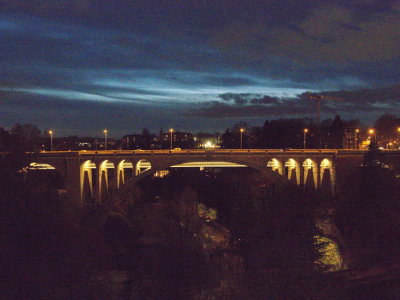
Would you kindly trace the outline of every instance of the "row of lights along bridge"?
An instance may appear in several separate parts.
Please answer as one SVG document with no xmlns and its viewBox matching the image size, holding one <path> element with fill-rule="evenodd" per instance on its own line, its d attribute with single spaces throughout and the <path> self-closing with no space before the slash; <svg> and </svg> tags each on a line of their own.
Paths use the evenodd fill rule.
<svg viewBox="0 0 400 300">
<path fill-rule="evenodd" d="M 377 141 L 377 133 L 375 129 L 372 128 L 367 131 L 369 135 L 368 138 L 369 141 Z M 358 148 L 359 140 L 359 136 L 362 130 L 358 129 L 354 129 L 354 142 L 355 148 Z M 310 132 L 308 128 L 304 128 L 303 133 L 303 148 L 306 149 L 307 147 L 307 136 Z M 104 149 L 107 150 L 108 142 L 108 131 L 109 130 L 105 129 L 103 130 L 104 136 Z M 49 130 L 48 132 L 50 139 L 50 151 L 53 151 L 53 140 L 54 130 Z M 240 128 L 239 133 L 240 131 L 240 149 L 243 149 L 243 136 L 245 132 L 245 128 Z M 173 147 L 173 135 L 174 129 L 170 128 L 172 129 L 169 129 L 170 137 L 170 148 L 172 151 Z M 392 146 L 393 142 L 389 142 L 388 146 Z M 400 127 L 398 127 L 397 130 L 400 135 Z M 397 142 L 395 141 L 394 141 L 395 144 Z"/>
</svg>

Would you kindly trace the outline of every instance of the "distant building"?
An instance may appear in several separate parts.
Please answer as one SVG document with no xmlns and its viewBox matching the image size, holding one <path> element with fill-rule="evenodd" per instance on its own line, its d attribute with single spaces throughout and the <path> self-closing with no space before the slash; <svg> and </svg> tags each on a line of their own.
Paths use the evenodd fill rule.
<svg viewBox="0 0 400 300">
<path fill-rule="evenodd" d="M 123 136 L 122 141 L 122 148 L 125 149 L 141 149 L 145 143 L 145 139 L 143 135 L 139 134 L 133 134 L 131 135 L 127 135 Z"/>
<path fill-rule="evenodd" d="M 347 127 L 344 129 L 343 140 L 343 148 L 346 149 L 357 149 L 359 144 L 359 140 L 360 138 L 358 134 L 357 136 L 356 129 L 357 128 L 353 128 Z"/>
<path fill-rule="evenodd" d="M 153 134 L 144 135 L 140 134 L 133 134 L 131 135 L 127 135 L 123 136 L 122 141 L 122 149 L 153 149 L 160 148 L 158 138 Z"/>
<path fill-rule="evenodd" d="M 175 149 L 177 147 L 182 148 L 193 148 L 194 146 L 194 135 L 188 132 L 173 131 L 172 134 L 172 144 Z M 162 144 L 163 148 L 167 148 L 170 146 L 171 140 L 171 133 L 169 132 L 166 133 L 162 131 L 160 131 L 160 141 Z"/>
</svg>

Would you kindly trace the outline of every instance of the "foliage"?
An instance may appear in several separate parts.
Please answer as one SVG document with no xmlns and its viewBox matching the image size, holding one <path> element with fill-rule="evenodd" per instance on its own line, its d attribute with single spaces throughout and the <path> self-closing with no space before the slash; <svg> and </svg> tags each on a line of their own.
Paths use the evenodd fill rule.
<svg viewBox="0 0 400 300">
<path fill-rule="evenodd" d="M 351 252 L 354 265 L 372 264 L 387 260 L 396 256 L 400 255 L 400 208 L 398 204 L 398 200 L 400 196 L 400 183 L 394 172 L 390 169 L 382 154 L 377 148 L 376 144 L 372 143 L 369 151 L 365 156 L 363 164 L 358 171 L 354 178 L 359 178 L 359 182 L 352 182 L 355 184 L 354 191 L 341 196 L 338 202 L 338 216 L 341 223 L 341 228 L 347 244 Z"/>
<path fill-rule="evenodd" d="M 40 149 L 41 135 L 40 137 L 41 132 L 36 125 L 28 124 L 21 124 L 16 123 L 11 130 L 11 133 L 16 137 L 15 146 L 21 151 L 35 151 Z"/>
<path fill-rule="evenodd" d="M 397 137 L 399 133 L 398 134 L 397 130 L 400 125 L 400 118 L 393 114 L 387 113 L 379 117 L 375 122 L 374 127 L 377 131 L 377 135 L 381 136 L 384 139 L 392 139 Z"/>
<path fill-rule="evenodd" d="M 55 187 L 45 182 L 23 184 L 17 174 L 18 166 L 10 165 L 0 169 L 1 177 L 0 185 L 1 211 L 0 226 L 1 230 L 0 243 L 0 262 L 1 270 L 0 287 L 3 299 L 69 299 L 76 298 L 97 299 L 110 297 L 107 291 L 102 288 L 96 279 L 97 274 L 113 266 L 110 260 L 111 254 L 97 231 L 93 227 L 81 226 L 79 209 L 66 203 L 63 198 L 59 196 Z M 5 169 L 7 174 L 2 174 Z"/>
<path fill-rule="evenodd" d="M 343 121 L 340 116 L 336 116 L 333 120 L 329 119 L 321 122 L 321 128 L 310 119 L 288 119 L 266 120 L 263 127 L 251 127 L 244 123 L 238 123 L 227 129 L 221 137 L 221 148 L 240 148 L 240 128 L 245 128 L 243 135 L 243 148 L 268 148 L 273 149 L 296 148 L 303 148 L 304 143 L 304 138 L 306 137 L 307 148 L 320 148 L 319 136 L 321 135 L 321 144 L 322 148 L 343 148 L 343 141 L 344 131 L 346 127 L 356 128 L 359 124 L 358 120 Z M 304 137 L 304 131 L 306 127 L 309 133 Z"/>
<path fill-rule="evenodd" d="M 165 186 L 169 188 L 169 195 L 179 195 L 179 191 L 188 184 L 195 190 L 201 203 L 199 212 L 204 216 L 204 207 L 211 207 L 217 210 L 217 218 L 213 221 L 224 227 L 229 231 L 230 243 L 218 251 L 206 248 L 216 260 L 214 263 L 225 261 L 220 268 L 225 268 L 233 262 L 235 271 L 228 276 L 226 273 L 216 270 L 217 266 L 211 266 L 218 275 L 214 280 L 220 281 L 218 290 L 213 290 L 217 298 L 228 294 L 231 300 L 237 297 L 247 299 L 277 298 L 282 299 L 304 299 L 315 293 L 317 279 L 320 274 L 316 271 L 315 260 L 320 257 L 319 249 L 314 245 L 314 237 L 318 231 L 313 221 L 313 201 L 309 198 L 303 198 L 296 187 L 271 185 L 261 174 L 245 169 L 217 173 L 213 172 L 192 173 L 178 169 L 167 176 L 164 180 Z M 168 193 L 163 193 L 162 199 L 166 200 L 171 198 L 164 198 Z M 191 220 L 199 219 L 192 214 Z M 191 232 L 197 232 L 193 226 Z M 213 278 L 209 272 L 209 279 Z M 199 237 L 203 235 L 198 232 Z"/>
</svg>

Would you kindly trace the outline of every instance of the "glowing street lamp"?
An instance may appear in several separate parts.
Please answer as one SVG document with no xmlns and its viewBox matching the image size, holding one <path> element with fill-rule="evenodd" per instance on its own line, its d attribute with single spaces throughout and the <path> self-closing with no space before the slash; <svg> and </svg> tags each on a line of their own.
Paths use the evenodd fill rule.
<svg viewBox="0 0 400 300">
<path fill-rule="evenodd" d="M 103 132 L 105 136 L 105 150 L 107 150 L 108 138 L 108 130 L 106 129 L 104 129 Z"/>
<path fill-rule="evenodd" d="M 306 136 L 309 130 L 306 128 L 305 128 L 303 132 L 303 144 L 305 150 L 306 148 Z"/>
<path fill-rule="evenodd" d="M 355 130 L 354 139 L 354 148 L 357 149 L 358 149 L 358 135 L 360 131 L 361 130 L 357 129 Z"/>
<path fill-rule="evenodd" d="M 371 137 L 371 142 L 373 138 L 372 137 L 373 136 L 376 143 L 376 133 L 375 129 L 369 129 L 368 133 L 372 136 Z"/>
<path fill-rule="evenodd" d="M 244 129 L 242 128 L 240 128 L 240 149 L 243 149 L 243 135 Z"/>
<path fill-rule="evenodd" d="M 400 135 L 400 127 L 397 127 L 397 131 Z M 396 139 L 394 142 L 396 143 Z M 398 137 L 398 139 L 399 139 L 399 138 Z"/>
<path fill-rule="evenodd" d="M 53 151 L 53 132 L 54 131 L 50 130 L 48 132 L 50 136 L 50 151 Z"/>
<path fill-rule="evenodd" d="M 172 150 L 173 144 L 173 131 L 175 131 L 171 128 L 170 130 L 169 128 L 170 136 L 170 150 Z"/>
</svg>

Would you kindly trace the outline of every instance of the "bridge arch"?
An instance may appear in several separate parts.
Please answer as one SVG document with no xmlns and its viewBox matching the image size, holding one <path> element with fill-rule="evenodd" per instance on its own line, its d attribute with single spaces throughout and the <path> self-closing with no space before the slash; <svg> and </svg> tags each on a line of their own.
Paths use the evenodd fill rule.
<svg viewBox="0 0 400 300">
<path fill-rule="evenodd" d="M 134 170 L 134 167 L 131 161 L 129 161 L 124 159 L 120 161 L 117 166 L 117 188 L 118 188 L 125 183 L 126 180 L 130 178 L 133 174 Z"/>
<path fill-rule="evenodd" d="M 267 162 L 267 167 L 271 169 L 272 171 L 276 172 L 281 175 L 283 175 L 283 170 L 282 163 L 278 160 L 275 158 L 273 158 Z"/>
<path fill-rule="evenodd" d="M 96 181 L 96 165 L 90 160 L 86 160 L 81 164 L 80 169 L 80 191 L 81 205 L 87 202 L 94 202 L 95 197 L 94 192 L 94 188 Z"/>
<path fill-rule="evenodd" d="M 99 168 L 98 180 L 99 184 L 98 188 L 99 202 L 100 202 L 104 199 L 109 195 L 111 186 L 110 182 L 114 177 L 114 171 L 115 167 L 113 163 L 108 160 L 105 160 L 100 163 Z"/>
<path fill-rule="evenodd" d="M 335 184 L 335 175 L 334 168 L 332 160 L 326 158 L 322 160 L 320 164 L 320 187 L 323 187 L 323 182 L 326 181 L 327 181 L 327 176 L 329 176 L 329 181 L 327 182 L 330 186 L 333 194 L 334 190 Z"/>
<path fill-rule="evenodd" d="M 50 164 L 44 163 L 31 162 L 28 166 L 22 169 L 23 170 L 56 170 L 56 168 Z"/>
<path fill-rule="evenodd" d="M 290 182 L 293 178 L 298 186 L 299 185 L 301 184 L 301 180 L 300 165 L 295 159 L 291 158 L 289 158 L 285 163 L 285 174 L 284 174 L 288 179 Z"/>
<path fill-rule="evenodd" d="M 37 187 L 38 182 L 47 184 L 43 185 L 39 185 L 43 188 L 47 187 L 48 188 L 56 188 L 60 190 L 65 188 L 65 184 L 64 179 L 61 175 L 60 171 L 54 166 L 52 164 L 39 162 L 32 162 L 28 165 L 19 170 L 19 174 L 21 174 L 24 183 L 32 184 L 33 187 Z"/>
<path fill-rule="evenodd" d="M 316 190 L 318 187 L 318 166 L 316 162 L 310 158 L 306 158 L 308 159 L 305 159 L 302 165 L 303 167 L 303 176 L 304 180 L 302 184 L 307 185 L 307 183 L 313 181 Z"/>
<path fill-rule="evenodd" d="M 136 176 L 151 169 L 152 169 L 152 165 L 151 165 L 150 161 L 149 161 L 145 159 L 142 159 L 138 161 L 136 165 L 136 173 L 135 171 Z"/>
<path fill-rule="evenodd" d="M 191 167 L 200 168 L 202 163 L 206 167 L 248 167 L 259 171 L 268 176 L 273 184 L 287 184 L 289 183 L 288 179 L 278 173 L 266 167 L 265 158 L 259 160 L 255 162 L 246 160 L 244 157 L 221 157 L 221 160 L 216 161 L 216 160 L 205 157 L 183 157 L 176 156 L 172 157 L 169 156 L 162 160 L 149 157 L 148 160 L 142 159 L 137 162 L 135 176 L 126 181 L 124 185 L 121 185 L 119 191 L 112 195 L 117 198 L 121 195 L 123 195 L 125 190 L 129 190 L 133 186 L 139 181 L 144 178 L 152 175 L 159 171 L 166 170 L 172 167 Z"/>
</svg>

